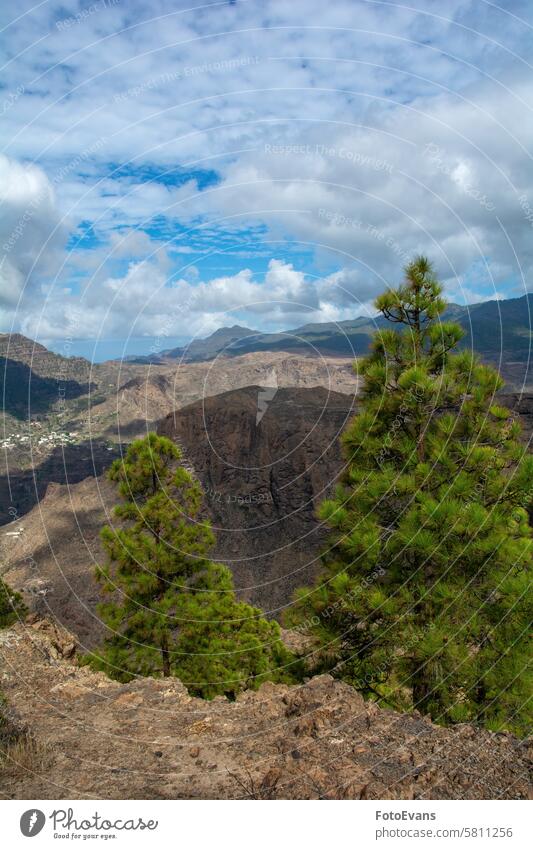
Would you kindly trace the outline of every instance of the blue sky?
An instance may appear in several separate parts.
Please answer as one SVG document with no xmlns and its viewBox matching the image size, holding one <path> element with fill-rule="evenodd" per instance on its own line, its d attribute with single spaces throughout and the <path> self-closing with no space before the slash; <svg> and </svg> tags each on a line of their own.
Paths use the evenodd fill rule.
<svg viewBox="0 0 533 849">
<path fill-rule="evenodd" d="M 234 322 L 269 331 L 315 321 L 343 320 L 368 311 L 377 292 L 399 281 L 406 258 L 421 250 L 433 258 L 450 299 L 464 303 L 520 295 L 531 289 L 533 256 L 532 65 L 533 6 L 528 2 L 414 0 L 409 4 L 371 0 L 265 0 L 210 3 L 108 0 L 29 3 L 3 5 L 0 18 L 3 48 L 0 99 L 0 330 L 18 330 L 57 349 L 103 357 L 170 346 Z"/>
</svg>

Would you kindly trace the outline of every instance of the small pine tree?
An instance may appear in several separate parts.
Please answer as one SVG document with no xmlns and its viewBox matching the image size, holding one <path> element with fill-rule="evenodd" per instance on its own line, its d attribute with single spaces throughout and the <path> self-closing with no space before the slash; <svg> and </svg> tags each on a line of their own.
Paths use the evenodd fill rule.
<svg viewBox="0 0 533 849">
<path fill-rule="evenodd" d="M 98 612 L 110 632 L 101 650 L 85 660 L 123 682 L 137 675 L 178 675 L 194 694 L 209 698 L 222 693 L 232 697 L 246 687 L 257 687 L 264 680 L 282 675 L 281 667 L 290 657 L 281 644 L 279 625 L 266 620 L 260 611 L 236 600 L 231 573 L 224 566 L 209 561 L 208 552 L 215 540 L 208 522 L 199 517 L 202 500 L 201 486 L 179 463 L 181 455 L 176 445 L 168 438 L 150 435 L 131 444 L 124 458 L 113 462 L 108 478 L 116 482 L 123 501 L 113 510 L 119 527 L 104 526 L 101 536 L 109 558 L 108 564 L 97 569 L 97 579 L 110 599 L 98 606 Z"/>
<path fill-rule="evenodd" d="M 20 594 L 14 590 L 0 578 L 0 628 L 8 627 L 16 622 L 24 619 L 28 611 Z M 21 730 L 14 721 L 12 714 L 4 695 L 0 691 L 0 766 L 5 759 L 8 746 L 16 742 L 21 734 Z"/>
<path fill-rule="evenodd" d="M 21 595 L 13 590 L 0 578 L 0 627 L 7 627 L 15 622 L 24 618 L 27 613 L 27 609 L 22 599 Z"/>
<path fill-rule="evenodd" d="M 290 620 L 315 637 L 317 669 L 330 669 L 359 688 L 365 695 L 402 710 L 411 705 L 441 722 L 473 720 L 523 733 L 530 722 L 529 630 L 532 619 L 530 586 L 532 539 L 527 510 L 532 495 L 533 459 L 519 441 L 520 425 L 493 397 L 504 383 L 493 369 L 481 364 L 471 352 L 451 353 L 464 333 L 458 325 L 438 320 L 446 306 L 429 260 L 419 257 L 407 266 L 405 284 L 378 297 L 375 307 L 399 328 L 376 333 L 370 355 L 359 365 L 364 381 L 361 412 L 353 418 L 342 438 L 347 466 L 334 496 L 321 505 L 320 516 L 333 530 L 330 546 L 324 555 L 324 571 L 313 588 L 299 589 Z"/>
<path fill-rule="evenodd" d="M 281 642 L 279 624 L 266 620 L 261 611 L 235 598 L 232 575 L 228 569 L 220 564 L 212 563 L 209 570 L 209 583 L 211 588 L 184 596 L 179 631 L 175 644 L 173 670 L 193 695 L 211 698 L 220 693 L 232 698 L 245 689 L 255 689 L 265 680 L 291 681 L 290 669 L 294 663 L 290 653 Z"/>
</svg>

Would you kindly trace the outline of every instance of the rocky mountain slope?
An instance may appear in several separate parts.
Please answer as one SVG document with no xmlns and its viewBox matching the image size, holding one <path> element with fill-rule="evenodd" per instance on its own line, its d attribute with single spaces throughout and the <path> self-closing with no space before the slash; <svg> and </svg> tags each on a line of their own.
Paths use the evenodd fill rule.
<svg viewBox="0 0 533 849">
<path fill-rule="evenodd" d="M 245 355 L 231 359 L 218 358 L 208 363 L 178 364 L 174 361 L 160 366 L 134 365 L 126 363 L 106 363 L 94 367 L 90 375 L 91 389 L 88 394 L 78 394 L 81 384 L 75 383 L 77 395 L 71 397 L 56 368 L 62 367 L 67 373 L 71 360 L 42 351 L 49 405 L 37 414 L 30 391 L 38 379 L 28 367 L 32 360 L 33 342 L 26 340 L 16 348 L 22 360 L 12 365 L 26 370 L 17 390 L 30 404 L 31 418 L 21 419 L 4 416 L 0 458 L 0 525 L 8 521 L 15 511 L 20 516 L 27 512 L 43 494 L 49 482 L 79 481 L 88 474 L 98 474 L 111 462 L 120 443 L 126 443 L 154 428 L 165 415 L 198 399 L 250 384 L 311 387 L 322 385 L 341 392 L 354 393 L 358 384 L 350 361 L 340 358 L 321 359 L 281 353 Z M 67 394 L 59 405 L 59 389 Z"/>
<path fill-rule="evenodd" d="M 9 334 L 0 332 L 0 357 L 24 364 L 32 370 L 34 374 L 42 378 L 55 380 L 64 379 L 75 381 L 80 384 L 86 384 L 90 382 L 91 376 L 91 363 L 83 357 L 72 357 L 59 355 L 49 350 L 44 346 L 18 333 Z"/>
<path fill-rule="evenodd" d="M 318 504 L 334 485 L 342 465 L 339 437 L 355 410 L 355 398 L 318 387 L 314 389 L 280 389 L 274 394 L 260 387 L 251 386 L 198 402 L 168 416 L 159 424 L 158 432 L 171 438 L 182 448 L 185 460 L 203 485 L 208 510 L 217 538 L 216 556 L 227 563 L 233 571 L 237 588 L 241 595 L 274 615 L 279 615 L 291 598 L 295 587 L 309 582 L 320 567 L 316 556 L 324 541 L 323 530 L 315 517 Z"/>
<path fill-rule="evenodd" d="M 9 703 L 11 734 L 7 760 L 0 768 L 2 795 L 7 798 L 216 799 L 525 799 L 531 787 L 531 744 L 508 735 L 483 731 L 465 724 L 451 729 L 436 726 L 418 714 L 402 715 L 364 701 L 352 688 L 327 676 L 316 677 L 300 687 L 264 684 L 257 693 L 247 692 L 231 703 L 221 696 L 209 703 L 189 696 L 178 679 L 140 679 L 125 686 L 75 665 L 73 638 L 44 619 L 0 632 L 0 653 L 3 671 L 2 687 Z"/>
<path fill-rule="evenodd" d="M 351 361 L 344 358 L 319 358 L 281 352 L 265 354 L 249 353 L 234 358 L 218 357 L 206 362 L 178 363 L 171 361 L 153 366 L 120 365 L 116 389 L 105 401 L 91 406 L 90 415 L 92 432 L 114 438 L 117 434 L 121 441 L 128 441 L 136 436 L 142 436 L 167 414 L 200 399 L 221 394 L 229 390 L 257 384 L 279 387 L 306 387 L 323 386 L 334 391 L 354 394 L 358 387 L 358 379 L 354 373 Z"/>
<path fill-rule="evenodd" d="M 243 356 L 227 357 L 223 355 L 228 333 L 223 329 L 213 334 L 211 361 L 194 363 L 179 363 L 172 359 L 154 363 L 146 361 L 119 360 L 93 364 L 84 358 L 58 355 L 21 334 L 0 334 L 0 369 L 3 391 L 2 412 L 4 416 L 18 420 L 18 429 L 31 419 L 42 421 L 52 417 L 55 425 L 62 419 L 66 427 L 84 431 L 94 439 L 104 435 L 116 436 L 119 429 L 142 434 L 146 428 L 171 411 L 201 397 L 272 379 L 272 371 L 279 386 L 328 386 L 337 391 L 355 391 L 356 382 L 350 360 L 344 357 L 323 358 L 310 356 L 310 352 L 298 353 L 272 352 L 265 355 L 242 352 Z M 204 340 L 198 343 L 205 350 Z"/>
<path fill-rule="evenodd" d="M 42 614 L 50 614 L 73 631 L 82 645 L 91 646 L 100 641 L 103 631 L 94 609 L 101 596 L 94 578 L 94 567 L 102 560 L 103 554 L 99 534 L 102 525 L 109 519 L 112 508 L 117 499 L 114 487 L 104 478 L 89 477 L 80 483 L 60 485 L 51 482 L 44 498 L 28 515 L 0 530 L 0 555 L 1 569 L 7 581 L 21 590 L 29 608 Z"/>
<path fill-rule="evenodd" d="M 50 482 L 79 481 L 88 474 L 99 474 L 111 461 L 120 443 L 126 443 L 154 428 L 164 416 L 197 400 L 249 385 L 260 385 L 271 391 L 277 387 L 321 387 L 351 395 L 357 392 L 358 381 L 352 367 L 352 360 L 345 357 L 315 356 L 299 353 L 287 353 L 282 350 L 242 354 L 238 356 L 215 356 L 212 360 L 187 363 L 168 359 L 156 365 L 114 361 L 93 365 L 81 358 L 59 356 L 21 335 L 0 335 L 4 405 L 0 425 L 0 525 L 23 515 L 41 498 Z M 524 362 L 505 360 L 503 370 L 511 379 L 511 386 L 521 386 L 524 375 Z M 231 332 L 247 333 L 246 328 L 232 328 Z M 222 337 L 227 348 L 227 339 L 221 331 L 216 338 Z"/>
<path fill-rule="evenodd" d="M 54 483 L 73 486 L 89 476 L 96 477 L 102 475 L 116 457 L 120 455 L 120 448 L 115 445 L 97 441 L 91 442 L 57 444 L 41 452 L 30 448 L 16 453 L 14 457 L 4 458 L 4 463 L 0 465 L 3 472 L 0 476 L 0 526 L 5 525 L 8 532 L 14 530 L 6 524 L 14 521 L 20 523 L 27 512 L 44 497 L 49 486 Z M 22 463 L 18 466 L 17 461 L 22 454 Z"/>
<path fill-rule="evenodd" d="M 49 351 L 43 346 L 19 334 L 0 334 L 0 372 L 2 387 L 2 411 L 4 419 L 4 426 L 0 435 L 4 439 L 11 431 L 20 429 L 20 424 L 33 418 L 40 417 L 50 411 L 57 412 L 67 399 L 74 409 L 79 398 L 95 390 L 96 384 L 91 381 L 91 365 L 86 359 L 75 357 L 63 357 Z"/>
</svg>

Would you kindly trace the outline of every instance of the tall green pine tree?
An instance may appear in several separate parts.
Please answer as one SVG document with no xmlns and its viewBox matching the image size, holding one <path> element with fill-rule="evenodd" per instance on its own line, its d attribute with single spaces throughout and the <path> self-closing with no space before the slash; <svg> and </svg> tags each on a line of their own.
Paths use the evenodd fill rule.
<svg viewBox="0 0 533 849">
<path fill-rule="evenodd" d="M 519 440 L 520 426 L 494 396 L 504 383 L 498 374 L 469 351 L 452 353 L 464 334 L 459 325 L 439 320 L 446 306 L 429 260 L 420 256 L 406 267 L 404 284 L 379 296 L 375 307 L 396 327 L 375 333 L 371 352 L 358 367 L 364 380 L 361 412 L 353 418 L 342 438 L 347 466 L 334 497 L 321 504 L 320 517 L 333 529 L 330 544 L 324 555 L 324 570 L 314 587 L 299 590 L 290 621 L 314 637 L 316 669 L 329 669 L 355 685 L 368 696 L 402 710 L 412 705 L 440 722 L 477 720 L 492 728 L 507 728 L 523 734 L 531 720 L 531 678 L 530 655 L 532 534 L 527 511 L 532 496 L 533 460 Z"/>
<path fill-rule="evenodd" d="M 117 482 L 122 501 L 114 510 L 118 527 L 105 526 L 102 531 L 102 540 L 108 555 L 108 564 L 97 569 L 97 577 L 110 599 L 99 605 L 98 611 L 109 632 L 101 649 L 86 660 L 94 666 L 125 682 L 136 675 L 176 675 L 187 685 L 191 693 L 209 698 L 221 693 L 233 697 L 245 687 L 256 688 L 262 681 L 283 676 L 282 665 L 289 660 L 289 653 L 283 648 L 277 623 L 267 621 L 259 610 L 236 600 L 231 573 L 226 567 L 212 562 L 207 555 L 215 540 L 208 522 L 200 518 L 202 492 L 199 484 L 179 463 L 180 451 L 170 439 L 152 434 L 131 444 L 124 458 L 114 462 L 109 473 L 110 480 Z"/>
<path fill-rule="evenodd" d="M 27 613 L 27 609 L 20 594 L 14 590 L 0 578 L 0 628 L 9 626 L 17 621 L 24 619 Z"/>
</svg>

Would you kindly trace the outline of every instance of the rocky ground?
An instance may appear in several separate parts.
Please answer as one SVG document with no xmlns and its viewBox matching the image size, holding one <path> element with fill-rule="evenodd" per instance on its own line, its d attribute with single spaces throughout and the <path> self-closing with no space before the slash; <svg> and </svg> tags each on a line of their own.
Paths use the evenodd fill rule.
<svg viewBox="0 0 533 849">
<path fill-rule="evenodd" d="M 323 675 L 297 687 L 266 684 L 256 693 L 248 692 L 232 703 L 221 697 L 209 702 L 190 697 L 178 679 L 141 679 L 125 686 L 76 665 L 74 638 L 45 619 L 0 631 L 1 686 L 10 707 L 9 723 L 21 733 L 18 741 L 13 731 L 6 761 L 0 768 L 0 794 L 5 798 L 128 798 L 379 799 L 524 799 L 530 791 L 531 745 L 506 734 L 491 733 L 466 725 L 445 729 L 418 715 L 401 715 L 365 702 L 351 687 Z"/>
</svg>

